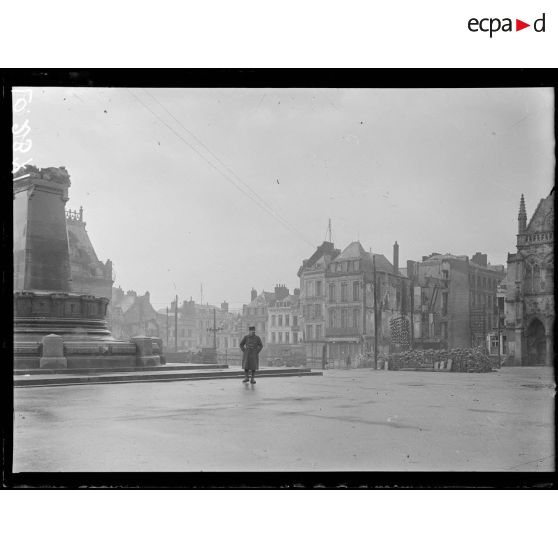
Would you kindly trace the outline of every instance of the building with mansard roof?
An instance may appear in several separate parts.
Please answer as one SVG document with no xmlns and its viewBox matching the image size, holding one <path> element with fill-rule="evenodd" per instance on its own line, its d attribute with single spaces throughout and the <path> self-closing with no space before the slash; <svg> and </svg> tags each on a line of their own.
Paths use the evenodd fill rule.
<svg viewBox="0 0 558 558">
<path fill-rule="evenodd" d="M 398 272 L 399 246 L 394 244 L 394 265 L 383 255 L 366 252 L 359 241 L 351 242 L 343 251 L 335 249 L 332 243 L 323 243 L 309 260 L 305 260 L 299 271 L 301 283 L 301 306 L 303 318 L 303 337 L 307 352 L 307 362 L 309 366 L 322 367 L 327 363 L 336 367 L 355 364 L 359 356 L 374 350 L 379 353 L 388 352 L 393 341 L 391 334 L 393 320 L 402 319 L 406 311 L 407 279 Z M 376 280 L 376 305 L 374 308 L 374 276 Z M 378 328 L 377 336 L 373 331 L 376 323 Z"/>
<path fill-rule="evenodd" d="M 554 365 L 553 338 L 555 315 L 554 298 L 554 187 L 548 197 L 541 199 L 528 223 L 524 195 L 521 196 L 518 218 L 517 253 L 508 253 L 507 286 L 505 305 L 505 322 L 509 352 L 509 363 L 519 365 Z"/>
<path fill-rule="evenodd" d="M 326 289 L 325 284 L 326 271 L 330 263 L 341 254 L 341 250 L 335 248 L 333 243 L 324 241 L 315 251 L 310 258 L 304 260 L 298 271 L 298 276 L 300 280 L 300 313 L 304 315 L 303 324 L 299 324 L 302 330 L 298 335 L 299 339 L 303 339 L 306 352 L 306 361 L 308 366 L 321 368 L 326 357 L 325 322 Z M 305 326 L 307 334 L 311 330 L 312 336 L 302 334 Z"/>
<path fill-rule="evenodd" d="M 364 250 L 360 242 L 356 241 L 349 244 L 326 268 L 326 300 L 325 313 L 326 327 L 323 333 L 327 344 L 327 360 L 335 366 L 342 366 L 348 363 L 354 364 L 358 356 L 373 351 L 379 353 L 388 353 L 394 341 L 391 336 L 393 320 L 404 319 L 407 307 L 407 279 L 398 273 L 399 247 L 396 241 L 393 248 L 393 264 L 382 254 L 377 254 Z M 307 338 L 318 335 L 317 331 L 305 326 L 305 334 Z"/>
<path fill-rule="evenodd" d="M 83 208 L 80 207 L 79 211 L 66 210 L 66 221 L 70 256 L 72 291 L 106 298 L 110 300 L 112 296 L 113 274 L 112 263 L 110 258 L 104 263 L 99 260 L 94 249 L 86 229 L 86 223 L 83 218 Z"/>
</svg>

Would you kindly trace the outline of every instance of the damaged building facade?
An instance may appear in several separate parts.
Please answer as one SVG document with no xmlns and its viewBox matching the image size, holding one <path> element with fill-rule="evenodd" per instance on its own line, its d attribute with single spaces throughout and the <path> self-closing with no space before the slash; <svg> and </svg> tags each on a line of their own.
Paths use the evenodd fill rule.
<svg viewBox="0 0 558 558">
<path fill-rule="evenodd" d="M 149 290 L 142 295 L 138 295 L 136 291 L 130 290 L 124 292 L 120 286 L 112 289 L 112 296 L 107 313 L 107 318 L 114 336 L 118 339 L 124 339 L 139 335 L 143 335 L 153 337 L 161 337 L 162 329 L 161 331 L 157 313 L 151 304 Z"/>
<path fill-rule="evenodd" d="M 359 242 L 352 242 L 342 251 L 335 248 L 331 242 L 324 242 L 309 259 L 304 261 L 298 272 L 301 290 L 302 330 L 308 365 L 316 367 L 339 367 L 354 365 L 370 354 L 385 355 L 410 349 L 434 349 L 484 346 L 498 326 L 498 288 L 505 275 L 504 265 L 490 265 L 486 254 L 478 252 L 472 257 L 433 253 L 419 261 L 407 260 L 407 267 L 399 267 L 399 245 L 394 242 L 392 263 L 383 255 L 366 251 Z"/>
<path fill-rule="evenodd" d="M 423 257 L 421 262 L 408 260 L 406 274 L 409 281 L 411 300 L 412 344 L 414 348 L 449 348 L 485 346 L 487 335 L 497 327 L 497 288 L 505 274 L 503 266 L 494 266 L 488 263 L 486 254 L 477 252 L 473 257 L 434 253 Z"/>
</svg>

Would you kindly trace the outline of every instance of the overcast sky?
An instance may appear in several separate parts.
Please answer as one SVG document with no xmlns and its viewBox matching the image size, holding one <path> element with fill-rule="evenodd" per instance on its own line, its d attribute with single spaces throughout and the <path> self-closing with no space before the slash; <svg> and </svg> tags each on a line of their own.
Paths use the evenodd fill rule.
<svg viewBox="0 0 558 558">
<path fill-rule="evenodd" d="M 279 282 L 292 289 L 298 286 L 297 269 L 325 238 L 329 217 L 336 247 L 343 248 L 354 239 L 391 260 L 394 240 L 400 244 L 400 265 L 434 252 L 470 255 L 478 251 L 487 253 L 491 264 L 506 264 L 507 252 L 514 252 L 519 198 L 524 192 L 529 219 L 539 200 L 547 196 L 554 184 L 553 90 L 547 89 L 397 90 L 333 89 L 174 89 L 35 88 L 29 114 L 32 163 L 40 167 L 65 166 L 72 177 L 68 209 L 83 207 L 87 230 L 100 260 L 112 259 L 118 285 L 142 293 L 149 289 L 154 307 L 163 308 L 174 297 L 199 300 L 203 282 L 203 301 L 216 304 L 226 300 L 235 308 L 249 301 L 251 288 L 270 290 Z"/>
</svg>

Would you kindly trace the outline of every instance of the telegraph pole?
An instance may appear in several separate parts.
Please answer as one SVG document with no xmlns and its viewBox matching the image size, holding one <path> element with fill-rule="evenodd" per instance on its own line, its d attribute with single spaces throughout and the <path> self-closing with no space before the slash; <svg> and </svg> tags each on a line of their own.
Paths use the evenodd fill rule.
<svg viewBox="0 0 558 558">
<path fill-rule="evenodd" d="M 168 351 L 169 343 L 169 308 L 167 305 L 166 312 L 166 327 L 167 331 L 166 340 L 166 345 Z"/>
<path fill-rule="evenodd" d="M 501 340 L 500 319 L 500 310 L 498 300 L 497 298 L 497 324 L 498 346 L 498 368 L 500 368 L 501 358 Z"/>
<path fill-rule="evenodd" d="M 216 310 L 214 307 L 213 312 L 213 328 L 207 328 L 208 333 L 209 332 L 213 332 L 213 347 L 215 351 L 217 349 L 216 336 L 217 331 L 221 331 L 224 329 L 221 327 L 217 328 L 216 323 Z"/>
<path fill-rule="evenodd" d="M 216 339 L 216 334 L 217 330 L 216 325 L 216 310 L 214 307 L 213 314 L 213 347 L 216 351 L 217 346 Z"/>
<path fill-rule="evenodd" d="M 410 281 L 410 349 L 413 350 L 414 342 L 414 282 L 412 278 Z"/>
<path fill-rule="evenodd" d="M 373 254 L 373 279 L 374 285 L 373 294 L 374 316 L 374 368 L 377 369 L 378 338 L 377 315 L 377 288 L 376 269 L 375 254 Z"/>
<path fill-rule="evenodd" d="M 175 300 L 175 352 L 178 352 L 178 295 L 176 295 Z"/>
<path fill-rule="evenodd" d="M 365 335 L 366 337 L 366 316 L 367 308 L 366 303 L 367 305 L 366 296 L 366 279 L 364 271 L 363 274 L 363 287 L 362 291 L 363 299 L 363 321 L 362 325 L 363 337 L 363 350 L 365 350 L 366 346 Z"/>
</svg>

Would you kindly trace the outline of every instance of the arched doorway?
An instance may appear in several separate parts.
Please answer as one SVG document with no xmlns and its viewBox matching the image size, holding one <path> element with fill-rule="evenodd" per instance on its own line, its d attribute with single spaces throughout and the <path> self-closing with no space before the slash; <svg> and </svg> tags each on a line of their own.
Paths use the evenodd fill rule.
<svg viewBox="0 0 558 558">
<path fill-rule="evenodd" d="M 527 360 L 527 365 L 544 365 L 546 360 L 546 339 L 544 326 L 540 320 L 536 318 L 534 318 L 527 329 L 526 336 Z"/>
</svg>

